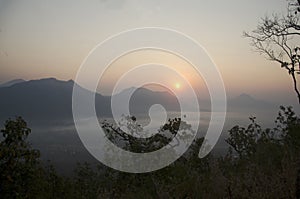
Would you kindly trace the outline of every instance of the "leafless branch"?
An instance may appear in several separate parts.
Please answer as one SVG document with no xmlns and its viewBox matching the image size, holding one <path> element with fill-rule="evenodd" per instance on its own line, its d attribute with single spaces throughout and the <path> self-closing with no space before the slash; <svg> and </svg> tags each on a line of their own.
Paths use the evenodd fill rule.
<svg viewBox="0 0 300 199">
<path fill-rule="evenodd" d="M 296 66 L 300 67 L 299 66 L 300 54 L 300 47 L 293 47 L 291 43 L 296 40 L 294 39 L 300 36 L 300 0 L 292 0 L 288 6 L 288 12 L 287 16 L 281 17 L 277 15 L 273 15 L 272 17 L 266 17 L 261 19 L 261 21 L 255 30 L 250 33 L 245 32 L 243 37 L 249 38 L 254 49 L 261 54 L 266 56 L 270 60 L 279 63 L 282 68 L 286 69 L 289 75 L 291 75 L 295 92 L 297 95 L 299 103 L 300 105 L 300 93 L 298 87 L 296 75 L 300 68 L 296 70 Z"/>
</svg>

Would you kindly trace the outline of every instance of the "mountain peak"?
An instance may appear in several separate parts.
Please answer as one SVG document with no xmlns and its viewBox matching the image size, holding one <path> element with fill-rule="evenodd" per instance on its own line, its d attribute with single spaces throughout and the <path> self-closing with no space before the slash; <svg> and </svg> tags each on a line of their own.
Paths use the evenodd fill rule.
<svg viewBox="0 0 300 199">
<path fill-rule="evenodd" d="M 57 78 L 50 77 L 48 78 L 44 78 L 36 80 L 32 80 L 35 81 L 61 81 L 56 79 Z"/>
<path fill-rule="evenodd" d="M 19 83 L 25 82 L 25 80 L 23 79 L 15 79 L 13 80 L 12 80 L 0 85 L 0 87 L 9 87 Z"/>
<path fill-rule="evenodd" d="M 51 77 L 47 78 L 45 78 L 32 80 L 28 81 L 28 82 L 36 84 L 54 84 L 65 83 L 67 84 L 72 83 L 73 85 L 74 81 L 70 79 L 71 80 L 65 81 L 66 80 L 61 80 Z"/>
<path fill-rule="evenodd" d="M 254 99 L 251 95 L 244 93 L 240 94 L 237 98 L 246 99 Z"/>
</svg>

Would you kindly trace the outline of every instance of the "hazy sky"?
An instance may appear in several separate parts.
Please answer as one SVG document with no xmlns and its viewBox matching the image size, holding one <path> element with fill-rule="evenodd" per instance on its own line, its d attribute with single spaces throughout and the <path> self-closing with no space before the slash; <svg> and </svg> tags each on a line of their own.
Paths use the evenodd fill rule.
<svg viewBox="0 0 300 199">
<path fill-rule="evenodd" d="M 208 52 L 218 67 L 223 77 L 228 95 L 237 95 L 241 93 L 248 93 L 256 97 L 278 101 L 284 100 L 296 102 L 296 97 L 293 92 L 291 79 L 276 63 L 272 63 L 252 51 L 248 40 L 242 37 L 243 31 L 249 31 L 255 28 L 260 18 L 273 13 L 284 13 L 286 9 L 286 0 L 280 0 L 155 0 L 113 0 L 69 1 L 53 0 L 49 1 L 37 0 L 18 1 L 14 0 L 0 0 L 0 83 L 16 78 L 33 79 L 48 77 L 54 77 L 65 80 L 74 79 L 79 66 L 92 48 L 100 42 L 112 35 L 128 29 L 151 26 L 169 28 L 185 33 L 199 42 Z M 133 54 L 113 65 L 117 68 L 133 62 L 129 61 L 135 59 Z M 174 66 L 181 62 L 172 56 L 164 55 L 162 59 Z M 149 56 L 145 51 L 144 55 L 140 54 L 139 58 Z M 154 60 L 155 53 L 150 54 Z"/>
</svg>

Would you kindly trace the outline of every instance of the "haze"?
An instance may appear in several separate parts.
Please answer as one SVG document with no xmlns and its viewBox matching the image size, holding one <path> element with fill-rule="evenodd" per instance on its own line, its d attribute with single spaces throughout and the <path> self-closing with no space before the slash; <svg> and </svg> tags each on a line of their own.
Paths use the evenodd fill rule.
<svg viewBox="0 0 300 199">
<path fill-rule="evenodd" d="M 234 96 L 243 93 L 248 93 L 256 97 L 278 103 L 286 104 L 287 103 L 296 104 L 296 98 L 292 88 L 291 80 L 286 72 L 275 63 L 270 62 L 251 50 L 248 40 L 242 37 L 243 31 L 250 31 L 255 28 L 260 18 L 267 14 L 278 13 L 286 13 L 286 0 L 254 0 L 242 1 L 238 0 L 222 1 L 195 0 L 191 1 L 170 0 L 162 1 L 155 0 L 151 1 L 141 0 L 119 0 L 111 1 L 107 0 L 81 1 L 35 1 L 31 0 L 25 1 L 9 1 L 1 0 L 0 5 L 0 83 L 19 78 L 28 80 L 49 77 L 53 77 L 64 80 L 74 79 L 79 66 L 92 48 L 111 35 L 133 28 L 154 26 L 173 29 L 184 33 L 194 38 L 206 49 L 220 70 L 229 96 Z M 113 63 L 114 70 L 108 72 L 101 91 L 105 93 L 111 89 L 112 85 L 111 81 L 121 72 L 118 68 L 137 64 L 141 62 L 157 60 L 175 68 L 188 67 L 188 64 L 176 57 L 167 53 L 147 51 L 133 53 Z M 190 77 L 192 82 L 200 89 L 206 90 L 200 77 Z M 186 71 L 185 75 L 192 76 L 192 71 Z M 174 85 L 177 81 L 170 79 L 170 83 Z M 142 74 L 136 78 L 144 78 Z M 152 72 L 159 74 L 159 70 Z"/>
</svg>

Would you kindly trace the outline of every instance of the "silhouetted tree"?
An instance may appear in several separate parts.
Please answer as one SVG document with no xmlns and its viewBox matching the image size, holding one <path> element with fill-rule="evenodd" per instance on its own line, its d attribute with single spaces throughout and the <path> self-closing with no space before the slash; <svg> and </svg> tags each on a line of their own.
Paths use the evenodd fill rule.
<svg viewBox="0 0 300 199">
<path fill-rule="evenodd" d="M 228 154 L 223 160 L 221 166 L 228 168 L 223 172 L 229 182 L 230 194 L 240 198 L 248 197 L 253 198 L 294 198 L 299 192 L 299 180 L 300 134 L 300 120 L 293 111 L 291 107 L 281 107 L 277 118 L 275 121 L 276 127 L 272 129 L 262 129 L 260 125 L 255 121 L 255 118 L 250 118 L 251 123 L 247 128 L 238 126 L 233 127 L 229 132 L 229 138 L 226 140 L 234 151 L 229 150 Z"/>
<path fill-rule="evenodd" d="M 148 138 L 139 137 L 144 131 L 143 127 L 137 122 L 135 116 L 124 116 L 121 120 L 118 125 L 115 125 L 106 121 L 102 121 L 102 127 L 105 131 L 108 138 L 116 145 L 120 145 L 121 142 L 123 149 L 138 153 L 145 152 L 149 152 L 157 150 L 164 146 L 169 144 L 173 138 L 176 139 L 175 145 L 180 145 L 179 140 L 175 136 L 177 135 L 180 139 L 189 138 L 193 135 L 193 131 L 190 125 L 183 121 L 179 118 L 169 119 L 168 122 L 161 127 L 156 134 Z M 126 129 L 126 132 L 122 130 L 122 129 Z M 176 147 L 170 145 L 171 148 Z"/>
<path fill-rule="evenodd" d="M 31 194 L 38 191 L 36 180 L 38 179 L 39 169 L 39 152 L 36 150 L 31 148 L 30 144 L 25 140 L 31 131 L 27 126 L 26 122 L 20 117 L 18 117 L 14 120 L 10 119 L 6 121 L 4 128 L 1 132 L 4 139 L 0 144 L 0 194 L 2 198 L 30 198 Z"/>
<path fill-rule="evenodd" d="M 296 75 L 299 74 L 300 68 L 300 44 L 298 43 L 300 38 L 300 0 L 291 0 L 288 4 L 288 12 L 286 16 L 282 16 L 275 14 L 270 17 L 263 18 L 255 30 L 250 33 L 245 32 L 244 36 L 251 39 L 251 45 L 260 53 L 264 55 L 270 60 L 279 63 L 281 67 L 287 70 L 288 74 L 292 77 L 294 89 L 297 95 L 299 103 L 300 105 L 300 94 L 299 89 L 297 83 L 297 79 Z"/>
<path fill-rule="evenodd" d="M 3 138 L 0 144 L 0 198 L 7 198 L 94 198 L 206 198 L 299 198 L 300 175 L 299 171 L 300 149 L 300 119 L 294 112 L 291 107 L 281 107 L 274 128 L 263 129 L 256 121 L 254 117 L 250 118 L 251 122 L 247 127 L 235 126 L 230 130 L 227 142 L 230 146 L 228 153 L 224 156 L 215 157 L 211 154 L 202 159 L 198 158 L 199 147 L 204 143 L 204 138 L 196 139 L 187 152 L 176 161 L 167 167 L 150 173 L 134 174 L 122 172 L 99 165 L 95 167 L 88 164 L 79 164 L 72 178 L 63 177 L 58 175 L 53 166 L 43 167 L 39 164 L 39 154 L 37 150 L 32 149 L 26 139 L 30 132 L 25 121 L 19 117 L 14 120 L 7 120 L 2 131 Z M 140 152 L 156 150 L 161 146 L 169 143 L 170 139 L 181 130 L 188 132 L 191 127 L 179 118 L 171 119 L 158 130 L 158 136 L 144 139 L 140 139 L 132 136 L 142 130 L 136 119 L 126 116 L 123 125 L 128 127 L 129 136 L 118 127 L 107 122 L 102 123 L 110 140 L 116 144 L 121 139 L 126 142 L 125 149 Z"/>
</svg>

